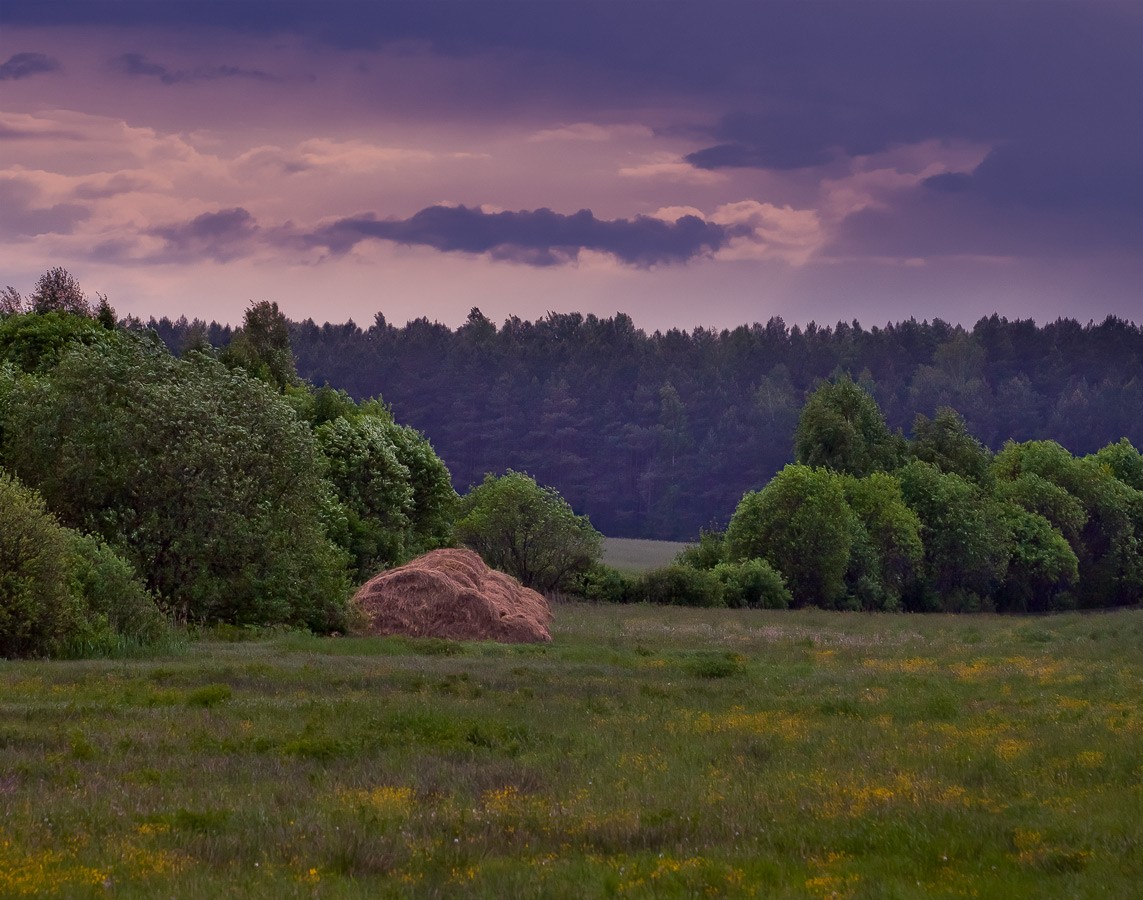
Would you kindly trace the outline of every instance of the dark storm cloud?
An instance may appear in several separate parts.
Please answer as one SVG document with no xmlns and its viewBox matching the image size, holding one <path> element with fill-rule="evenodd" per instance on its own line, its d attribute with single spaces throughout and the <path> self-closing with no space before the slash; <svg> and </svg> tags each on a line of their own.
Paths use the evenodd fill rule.
<svg viewBox="0 0 1143 900">
<path fill-rule="evenodd" d="M 254 218 L 247 210 L 239 207 L 200 215 L 187 222 L 169 224 L 148 229 L 147 234 L 161 238 L 166 242 L 165 249 L 149 258 L 157 262 L 195 261 L 206 258 L 221 262 L 233 260 L 248 254 L 261 230 Z"/>
<path fill-rule="evenodd" d="M 75 204 L 57 204 L 50 207 L 39 207 L 34 204 L 40 193 L 34 185 L 20 178 L 0 177 L 0 209 L 4 209 L 0 221 L 0 236 L 8 238 L 25 238 L 45 234 L 67 234 L 90 215 L 87 209 Z"/>
<path fill-rule="evenodd" d="M 626 264 L 641 267 L 685 261 L 709 253 L 724 245 L 736 231 L 687 215 L 672 223 L 648 217 L 600 221 L 587 209 L 568 216 L 545 209 L 529 211 L 487 213 L 477 208 L 431 206 L 404 220 L 381 220 L 368 216 L 343 219 L 311 236 L 309 242 L 343 254 L 364 239 L 372 238 L 401 244 L 429 246 L 444 252 L 487 253 L 495 258 L 537 266 L 551 266 L 574 260 L 582 249 L 610 254 Z"/>
<path fill-rule="evenodd" d="M 232 78 L 239 78 L 266 81 L 277 81 L 276 77 L 264 71 L 233 66 L 219 66 L 203 67 L 187 70 L 173 70 L 166 66 L 149 60 L 141 53 L 131 52 L 122 55 L 115 60 L 116 67 L 130 76 L 155 78 L 164 84 L 170 85 L 188 82 L 205 81 Z"/>
<path fill-rule="evenodd" d="M 0 81 L 9 80 L 18 80 L 38 74 L 59 71 L 62 67 L 59 61 L 42 53 L 34 52 L 21 52 L 13 55 L 0 65 Z"/>
</svg>

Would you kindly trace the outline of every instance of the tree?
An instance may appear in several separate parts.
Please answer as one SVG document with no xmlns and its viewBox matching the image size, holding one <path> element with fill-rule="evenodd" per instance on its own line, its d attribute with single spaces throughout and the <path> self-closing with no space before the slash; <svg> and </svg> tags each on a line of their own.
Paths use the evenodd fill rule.
<svg viewBox="0 0 1143 900">
<path fill-rule="evenodd" d="M 46 378 L 19 380 L 9 393 L 4 455 L 13 471 L 37 490 L 66 525 L 97 534 L 131 562 L 166 609 L 181 620 L 243 624 L 281 623 L 321 630 L 343 629 L 348 586 L 344 555 L 329 541 L 325 529 L 328 487 L 321 476 L 321 459 L 312 433 L 281 397 L 262 384 L 199 353 L 181 361 L 132 333 L 116 331 L 93 347 L 74 346 Z"/>
<path fill-rule="evenodd" d="M 983 484 L 991 477 L 990 468 L 991 454 L 969 431 L 964 418 L 955 410 L 949 407 L 940 407 L 932 420 L 921 413 L 917 414 L 913 428 L 914 437 L 909 446 L 910 455 L 921 461 L 934 464 L 942 471 L 959 475 L 978 484 Z"/>
<path fill-rule="evenodd" d="M 956 611 L 980 609 L 986 606 L 1007 572 L 1011 534 L 997 507 L 997 502 L 974 484 L 955 474 L 942 472 L 933 464 L 913 460 L 898 472 L 904 499 L 920 520 L 924 552 L 924 577 L 905 600 L 911 609 Z"/>
<path fill-rule="evenodd" d="M 812 604 L 831 609 L 842 604 L 846 593 L 845 576 L 858 523 L 845 498 L 840 478 L 832 471 L 791 464 L 777 474 L 763 490 L 746 494 L 739 503 L 726 531 L 727 557 L 732 562 L 760 558 L 769 562 L 784 578 L 796 605 Z"/>
<path fill-rule="evenodd" d="M 1079 561 L 1079 581 L 1076 592 L 1080 606 L 1095 607 L 1133 603 L 1143 598 L 1143 494 L 1116 476 L 1114 466 L 1119 466 L 1125 479 L 1131 478 L 1130 456 L 1125 447 L 1109 451 L 1101 458 L 1098 454 L 1076 460 L 1063 446 L 1052 441 L 1033 441 L 1020 444 L 1008 443 L 995 458 L 993 469 L 998 480 L 1012 482 L 1027 489 L 1027 476 L 1034 475 L 1064 491 L 1082 505 L 1083 518 L 1076 536 L 1076 511 L 1060 498 L 1058 491 L 1048 492 L 1041 485 L 1035 495 L 1040 504 L 1033 509 L 1044 514 L 1068 539 Z"/>
<path fill-rule="evenodd" d="M 22 295 L 13 287 L 8 285 L 0 293 L 0 318 L 21 314 L 24 310 L 24 303 Z"/>
<path fill-rule="evenodd" d="M 358 579 L 364 581 L 381 570 L 405 561 L 407 534 L 410 530 L 410 516 L 413 510 L 413 495 L 409 469 L 400 462 L 386 422 L 375 416 L 359 416 L 353 419 L 339 417 L 318 427 L 315 433 L 322 452 L 328 462 L 326 475 L 346 509 L 348 532 L 345 547 L 354 558 Z"/>
<path fill-rule="evenodd" d="M 1011 552 L 1005 577 L 997 592 L 997 606 L 1000 611 L 1027 612 L 1040 612 L 1073 606 L 1074 602 L 1068 592 L 1078 581 L 1078 558 L 1062 534 L 1043 516 L 1011 503 L 1000 504 L 1000 515 L 1011 533 Z"/>
<path fill-rule="evenodd" d="M 45 272 L 37 281 L 34 292 L 29 298 L 29 305 L 32 312 L 37 313 L 56 312 L 87 317 L 92 317 L 92 311 L 89 303 L 77 280 L 63 267 L 54 267 Z"/>
<path fill-rule="evenodd" d="M 280 311 L 276 302 L 260 301 L 252 303 L 245 312 L 243 327 L 235 332 L 229 345 L 221 356 L 224 362 L 244 369 L 253 375 L 283 391 L 288 387 L 299 383 L 290 341 L 289 323 L 284 314 Z"/>
<path fill-rule="evenodd" d="M 875 473 L 863 478 L 842 477 L 846 501 L 857 517 L 858 524 L 846 579 L 852 604 L 864 609 L 898 609 L 903 595 L 913 585 L 920 572 L 924 551 L 920 534 L 922 525 L 916 514 L 905 504 L 900 483 L 894 476 L 883 473 Z"/>
<path fill-rule="evenodd" d="M 482 483 L 460 499 L 454 533 L 456 540 L 479 553 L 490 566 L 514 576 L 527 586 L 543 593 L 569 588 L 574 576 L 585 571 L 598 559 L 602 537 L 584 516 L 579 516 L 555 490 L 539 485 L 528 475 L 510 470 L 502 476 L 487 475 Z"/>
<path fill-rule="evenodd" d="M 900 456 L 900 442 L 890 433 L 875 399 L 846 375 L 836 381 L 822 383 L 807 400 L 800 417 L 795 436 L 795 455 L 798 463 L 813 467 L 823 467 L 858 476 L 894 468 Z"/>
</svg>

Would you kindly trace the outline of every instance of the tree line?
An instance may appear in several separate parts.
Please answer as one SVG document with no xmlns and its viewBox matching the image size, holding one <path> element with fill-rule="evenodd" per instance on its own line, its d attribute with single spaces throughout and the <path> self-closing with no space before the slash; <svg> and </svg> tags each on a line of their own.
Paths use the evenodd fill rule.
<svg viewBox="0 0 1143 900">
<path fill-rule="evenodd" d="M 513 317 L 498 326 L 474 308 L 463 325 L 453 329 L 421 317 L 396 328 L 379 313 L 371 326 L 290 321 L 287 329 L 300 376 L 345 391 L 357 401 L 382 395 L 400 420 L 424 433 L 450 469 L 456 489 L 463 491 L 490 473 L 512 468 L 553 486 L 604 533 L 616 536 L 690 540 L 702 526 L 724 526 L 742 493 L 760 487 L 792 459 L 799 411 L 819 382 L 847 372 L 876 399 L 890 428 L 911 435 L 917 413 L 932 419 L 941 407 L 956 408 L 983 445 L 996 452 L 1006 441 L 1055 440 L 1073 454 L 1088 454 L 1123 437 L 1143 446 L 1143 331 L 1113 316 L 1097 324 L 1064 319 L 1043 325 L 991 315 L 967 329 L 944 322 L 912 320 L 865 329 L 858 322 L 788 327 L 780 318 L 727 330 L 644 332 L 627 315 L 550 314 L 532 323 Z M 177 352 L 195 344 L 228 345 L 233 333 L 228 326 L 183 319 L 147 323 Z"/>
<path fill-rule="evenodd" d="M 584 576 L 583 589 L 588 596 L 622 602 L 645 599 L 691 605 L 778 607 L 813 605 L 830 609 L 870 610 L 1039 612 L 1138 604 L 1143 595 L 1143 457 L 1126 438 L 1078 458 L 1054 441 L 1009 442 L 995 455 L 976 439 L 955 409 L 942 407 L 932 420 L 919 415 L 912 440 L 889 429 L 873 397 L 845 376 L 819 386 L 803 407 L 796 433 L 796 459 L 759 490 L 747 492 L 739 501 L 725 531 L 709 530 L 671 566 L 640 579 L 625 579 L 599 566 Z"/>
</svg>

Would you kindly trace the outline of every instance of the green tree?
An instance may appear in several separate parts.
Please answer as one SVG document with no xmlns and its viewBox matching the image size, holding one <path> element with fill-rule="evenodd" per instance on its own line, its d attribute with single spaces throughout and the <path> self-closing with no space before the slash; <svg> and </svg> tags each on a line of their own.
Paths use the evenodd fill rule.
<svg viewBox="0 0 1143 900">
<path fill-rule="evenodd" d="M 487 475 L 482 483 L 460 498 L 454 532 L 455 539 L 479 553 L 488 565 L 515 577 L 527 586 L 543 593 L 570 588 L 575 576 L 586 571 L 598 559 L 602 537 L 584 516 L 578 516 L 556 490 L 538 485 L 529 475 L 510 470 L 502 476 Z"/>
<path fill-rule="evenodd" d="M 919 518 L 924 549 L 924 577 L 906 600 L 912 609 L 958 611 L 984 608 L 1005 576 L 1009 558 L 1011 535 L 997 508 L 997 502 L 973 483 L 955 474 L 942 472 L 933 464 L 913 460 L 898 472 L 904 500 Z"/>
<path fill-rule="evenodd" d="M 991 453 L 974 437 L 970 434 L 964 418 L 955 410 L 949 407 L 940 407 L 932 420 L 918 412 L 913 427 L 914 438 L 909 444 L 910 455 L 915 459 L 936 465 L 941 471 L 959 475 L 978 484 L 985 484 L 990 478 Z"/>
<path fill-rule="evenodd" d="M 1091 456 L 1092 460 L 1097 464 L 1107 469 L 1113 476 L 1126 485 L 1138 491 L 1143 491 L 1143 457 L 1127 438 L 1121 438 L 1118 442 L 1107 445 Z"/>
<path fill-rule="evenodd" d="M 7 361 L 24 372 L 42 374 L 53 368 L 68 349 L 75 345 L 94 345 L 106 341 L 107 331 L 92 319 L 60 312 L 14 315 L 0 320 L 0 361 Z"/>
<path fill-rule="evenodd" d="M 1078 558 L 1063 536 L 1044 516 L 1029 511 L 1014 503 L 999 504 L 999 512 L 1011 535 L 1011 549 L 1006 574 L 997 592 L 997 606 L 1000 611 L 1025 612 L 1039 612 L 1070 607 L 1073 603 L 1069 592 L 1079 579 Z"/>
<path fill-rule="evenodd" d="M 348 549 L 354 559 L 359 580 L 366 580 L 380 570 L 403 562 L 406 557 L 406 539 L 411 527 L 410 518 L 414 502 L 409 469 L 399 461 L 387 422 L 375 416 L 359 416 L 351 420 L 341 416 L 320 426 L 315 431 L 322 453 L 328 462 L 327 476 L 348 514 Z"/>
<path fill-rule="evenodd" d="M 46 378 L 20 380 L 10 392 L 3 453 L 14 472 L 42 493 L 50 508 L 69 526 L 99 535 L 134 565 L 166 608 L 179 619 L 247 624 L 283 623 L 325 630 L 343 627 L 348 586 L 344 556 L 329 542 L 324 528 L 327 486 L 321 476 L 321 458 L 311 432 L 282 399 L 263 384 L 198 353 L 183 361 L 127 332 L 113 332 L 99 346 L 71 348 Z"/>
<path fill-rule="evenodd" d="M 925 550 L 920 536 L 921 524 L 915 512 L 905 503 L 900 483 L 895 477 L 884 473 L 875 473 L 863 478 L 843 476 L 843 485 L 846 501 L 855 514 L 858 523 L 846 578 L 851 604 L 864 609 L 896 609 L 900 607 L 903 595 L 915 582 L 920 572 Z"/>
<path fill-rule="evenodd" d="M 242 369 L 283 391 L 299 382 L 290 342 L 289 323 L 284 314 L 280 311 L 276 302 L 260 301 L 251 303 L 244 314 L 243 326 L 235 332 L 228 347 L 224 350 L 220 357 L 225 363 Z"/>
<path fill-rule="evenodd" d="M 859 522 L 845 499 L 841 480 L 836 473 L 801 465 L 789 465 L 777 474 L 762 491 L 747 493 L 740 502 L 727 528 L 726 543 L 728 560 L 732 562 L 760 558 L 769 562 L 784 578 L 797 605 L 813 604 L 832 609 L 843 604 L 846 592 L 845 575 Z"/>
<path fill-rule="evenodd" d="M 1052 497 L 1055 508 L 1035 508 L 1066 536 L 1079 561 L 1079 581 L 1075 591 L 1080 606 L 1097 607 L 1133 603 L 1143 599 L 1143 556 L 1140 551 L 1143 537 L 1143 494 L 1115 476 L 1111 461 L 1098 455 L 1078 459 L 1054 441 L 1032 441 L 1020 444 L 1008 443 L 997 455 L 992 469 L 1001 482 L 1016 482 L 1017 487 L 1028 484 L 1026 477 L 1032 474 L 1064 491 L 1082 505 L 1084 517 L 1077 537 L 1073 524 L 1078 517 L 1058 496 Z M 1041 488 L 1037 495 L 1042 502 L 1049 494 Z M 1068 519 L 1057 513 L 1056 509 L 1068 511 Z M 1124 468 L 1124 477 L 1129 477 L 1129 469 Z"/>
<path fill-rule="evenodd" d="M 874 398 L 846 375 L 833 382 L 823 382 L 805 402 L 795 435 L 795 456 L 798 463 L 813 467 L 823 467 L 857 476 L 894 469 L 900 457 L 901 441 L 889 432 L 882 414 Z"/>
</svg>

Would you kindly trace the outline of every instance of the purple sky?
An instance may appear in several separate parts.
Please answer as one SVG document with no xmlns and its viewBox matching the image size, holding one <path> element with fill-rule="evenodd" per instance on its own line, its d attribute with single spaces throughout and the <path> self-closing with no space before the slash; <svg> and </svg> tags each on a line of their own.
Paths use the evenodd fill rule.
<svg viewBox="0 0 1143 900">
<path fill-rule="evenodd" d="M 92 292 L 106 292 L 120 314 L 193 316 L 237 322 L 249 300 L 274 299 L 293 318 L 370 323 L 378 310 L 396 324 L 422 314 L 456 326 L 474 304 L 495 321 L 556 311 L 627 312 L 644 328 L 728 326 L 782 316 L 788 323 L 858 319 L 868 326 L 911 316 L 971 323 L 983 315 L 1143 319 L 1143 4 L 1135 2 L 732 2 L 728 0 L 305 2 L 298 0 L 0 0 L 0 281 L 26 292 L 45 268 L 63 264 Z"/>
</svg>

